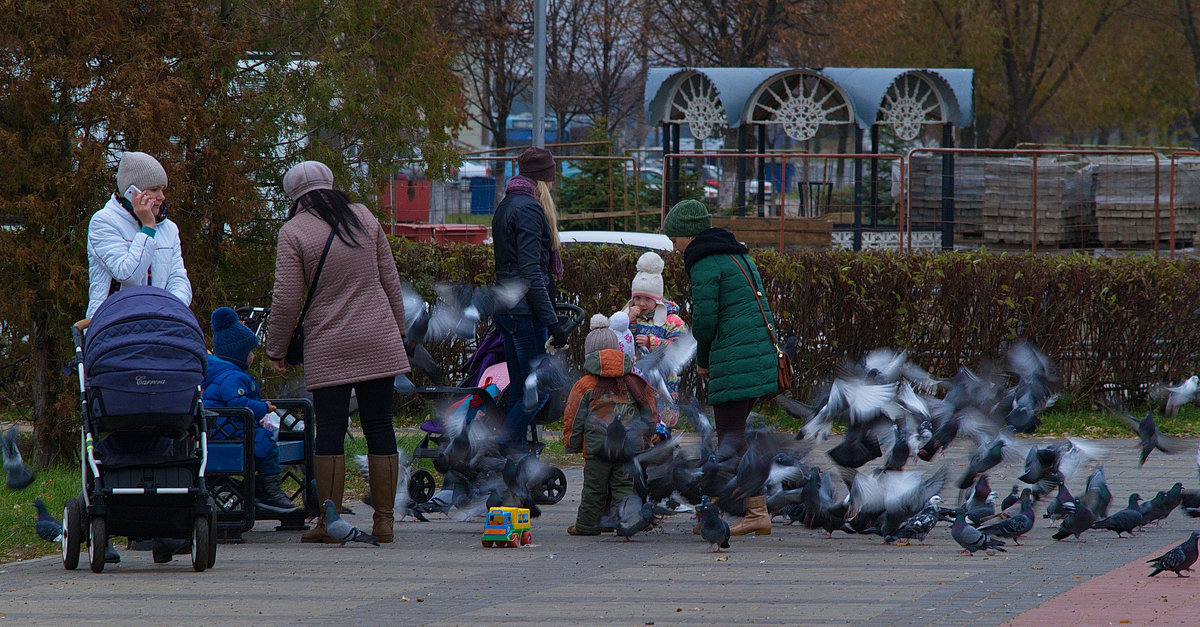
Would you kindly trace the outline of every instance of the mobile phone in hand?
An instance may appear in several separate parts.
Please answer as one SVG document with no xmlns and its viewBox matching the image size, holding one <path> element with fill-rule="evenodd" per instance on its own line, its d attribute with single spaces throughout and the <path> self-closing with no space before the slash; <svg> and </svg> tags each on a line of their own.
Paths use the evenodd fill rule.
<svg viewBox="0 0 1200 627">
<path fill-rule="evenodd" d="M 135 185 L 130 184 L 124 193 L 124 197 L 132 202 L 134 198 L 134 193 L 139 193 L 142 191 Z"/>
</svg>

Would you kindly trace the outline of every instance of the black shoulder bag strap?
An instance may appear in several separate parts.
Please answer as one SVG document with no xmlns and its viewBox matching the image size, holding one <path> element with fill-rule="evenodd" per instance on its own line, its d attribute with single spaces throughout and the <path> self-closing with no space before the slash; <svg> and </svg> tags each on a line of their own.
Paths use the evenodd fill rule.
<svg viewBox="0 0 1200 627">
<path fill-rule="evenodd" d="M 298 318 L 296 325 L 298 327 L 302 326 L 308 309 L 312 301 L 322 269 L 336 234 L 335 230 L 331 226 L 331 233 L 326 243 L 325 247 L 317 267 L 303 307 Z"/>
</svg>

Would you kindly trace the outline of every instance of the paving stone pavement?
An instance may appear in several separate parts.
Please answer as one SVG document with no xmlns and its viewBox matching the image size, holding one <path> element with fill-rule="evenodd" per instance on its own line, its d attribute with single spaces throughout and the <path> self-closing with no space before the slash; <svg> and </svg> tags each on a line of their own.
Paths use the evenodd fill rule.
<svg viewBox="0 0 1200 627">
<path fill-rule="evenodd" d="M 298 532 L 277 532 L 266 522 L 246 534 L 246 545 L 220 545 L 214 569 L 194 574 L 185 555 L 166 565 L 153 565 L 148 552 L 123 551 L 123 562 L 95 575 L 83 563 L 77 572 L 64 571 L 57 557 L 0 566 L 0 620 L 29 624 L 105 623 L 154 624 L 300 624 L 319 623 L 464 625 L 515 622 L 561 625 L 565 622 L 632 624 L 979 625 L 1024 624 L 1020 615 L 1085 582 L 1181 541 L 1196 524 L 1179 513 L 1132 539 L 1117 539 L 1112 532 L 1087 532 L 1084 543 L 1054 541 L 1038 506 L 1039 523 L 1019 547 L 1009 543 L 1007 554 L 960 556 L 946 525 L 939 525 L 922 546 L 885 546 L 877 536 L 833 535 L 776 523 L 770 536 L 734 537 L 726 554 L 707 553 L 707 544 L 689 532 L 694 520 L 685 514 L 670 518 L 654 533 L 625 542 L 617 536 L 571 537 L 564 530 L 574 522 L 582 470 L 567 467 L 568 496 L 533 522 L 534 545 L 513 550 L 480 546 L 481 521 L 460 522 L 437 517 L 430 523 L 398 522 L 396 544 L 379 546 L 300 545 Z M 1133 440 L 1097 440 L 1110 451 L 1103 462 L 1117 511 L 1133 490 L 1147 497 L 1179 480 L 1194 488 L 1197 475 L 1192 453 L 1169 457 L 1156 453 L 1139 469 Z M 914 461 L 917 470 L 948 464 L 949 476 L 943 498 L 958 503 L 952 483 L 965 466 L 968 448 L 960 443 L 931 466 Z M 1014 462 L 991 474 L 993 488 L 1002 498 L 1022 470 Z M 346 518 L 361 527 L 370 527 L 370 509 L 353 503 L 358 513 Z M 836 438 L 809 454 L 808 462 L 829 467 L 825 451 Z M 1154 616 L 1165 620 L 1184 607 L 1173 603 Z M 1068 484 L 1082 493 L 1086 469 Z M 1169 585 L 1189 589 L 1189 579 Z"/>
</svg>

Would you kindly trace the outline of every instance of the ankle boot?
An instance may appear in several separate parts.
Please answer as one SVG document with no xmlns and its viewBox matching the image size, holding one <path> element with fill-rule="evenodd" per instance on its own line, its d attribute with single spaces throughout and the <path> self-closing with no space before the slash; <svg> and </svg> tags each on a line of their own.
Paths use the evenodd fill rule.
<svg viewBox="0 0 1200 627">
<path fill-rule="evenodd" d="M 256 491 L 255 496 L 257 508 L 269 513 L 284 514 L 295 512 L 297 508 L 282 489 L 282 480 L 279 474 L 271 473 L 267 475 L 260 474 L 256 475 Z"/>
<path fill-rule="evenodd" d="M 743 518 L 730 527 L 730 535 L 745 535 L 751 533 L 759 535 L 768 535 L 771 531 L 771 520 L 766 508 L 766 496 L 761 496 L 748 497 L 745 501 L 747 513 Z"/>
<path fill-rule="evenodd" d="M 305 543 L 338 543 L 338 541 L 329 536 L 325 528 L 324 511 L 320 506 L 326 499 L 332 500 L 336 511 L 341 513 L 345 482 L 345 455 L 314 455 L 314 471 L 317 488 L 318 506 L 321 511 L 318 522 L 314 528 L 303 534 L 300 540 Z"/>
<path fill-rule="evenodd" d="M 372 534 L 382 543 L 392 543 L 394 538 L 394 506 L 396 489 L 398 481 L 398 454 L 382 455 L 368 454 L 368 463 L 371 505 L 374 510 Z"/>
<path fill-rule="evenodd" d="M 697 519 L 698 521 L 693 528 L 692 532 L 695 536 L 700 534 L 700 528 L 699 515 L 697 512 Z M 718 500 L 718 497 L 710 497 L 710 503 L 715 506 Z"/>
</svg>

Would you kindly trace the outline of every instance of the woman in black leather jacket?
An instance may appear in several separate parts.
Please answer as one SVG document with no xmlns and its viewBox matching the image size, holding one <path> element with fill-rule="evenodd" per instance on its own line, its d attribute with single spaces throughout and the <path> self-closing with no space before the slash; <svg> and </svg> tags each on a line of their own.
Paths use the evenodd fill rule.
<svg viewBox="0 0 1200 627">
<path fill-rule="evenodd" d="M 525 410 L 524 383 L 535 359 L 544 354 L 548 334 L 555 347 L 565 346 L 567 335 L 554 311 L 555 282 L 562 274 L 556 211 L 549 189 L 555 178 L 555 163 L 552 155 L 546 149 L 534 147 L 523 152 L 517 159 L 519 174 L 511 179 L 493 217 L 492 228 L 497 283 L 520 279 L 528 288 L 525 297 L 510 308 L 497 309 L 494 319 L 502 335 L 510 383 L 505 394 L 507 407 L 502 436 L 506 451 L 511 454 L 526 451 L 526 433 L 534 417 L 548 399 L 543 394 L 532 411 Z"/>
</svg>

